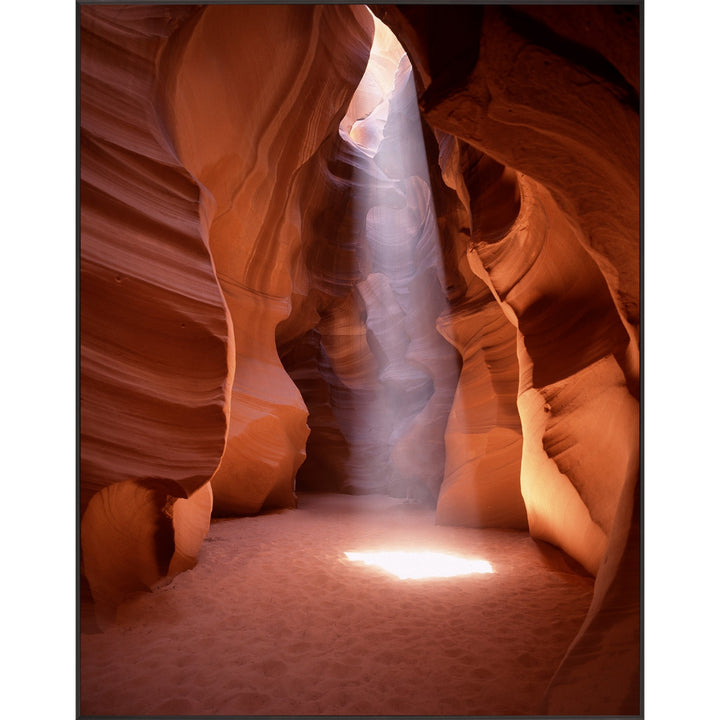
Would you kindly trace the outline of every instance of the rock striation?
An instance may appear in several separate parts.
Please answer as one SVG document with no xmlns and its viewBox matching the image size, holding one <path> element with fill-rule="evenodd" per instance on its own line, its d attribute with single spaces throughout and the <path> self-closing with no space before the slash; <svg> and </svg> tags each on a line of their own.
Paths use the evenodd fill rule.
<svg viewBox="0 0 720 720">
<path fill-rule="evenodd" d="M 547 693 L 547 712 L 639 712 L 639 629 L 637 489 L 639 469 L 638 378 L 639 274 L 639 189 L 638 16 L 636 8 L 584 7 L 577 12 L 541 7 L 463 7 L 450 14 L 429 6 L 372 6 L 406 46 L 420 80 L 420 106 L 433 129 L 459 139 L 454 152 L 445 153 L 444 177 L 457 188 L 469 216 L 468 260 L 474 273 L 486 283 L 509 322 L 516 328 L 519 382 L 517 404 L 522 426 L 521 486 L 531 534 L 557 544 L 597 576 L 594 602 L 585 624 Z M 618 683 L 605 682 L 610 647 Z"/>
<path fill-rule="evenodd" d="M 292 288 L 290 267 L 297 236 L 297 207 L 288 201 L 296 172 L 337 128 L 365 66 L 373 29 L 369 13 L 348 7 L 118 7 L 84 6 L 81 10 L 81 494 L 83 567 L 95 600 L 110 608 L 129 592 L 150 587 L 172 569 L 190 563 L 209 522 L 209 480 L 216 513 L 254 513 L 264 507 L 292 505 L 294 476 L 305 455 L 307 410 L 298 391 L 282 368 L 275 345 L 275 326 L 289 314 Z M 203 489 L 203 500 L 194 502 L 197 517 L 177 502 Z M 283 65 L 275 61 L 274 43 L 284 42 Z M 317 101 L 314 114 L 303 107 L 309 95 Z M 302 119 L 295 132 L 289 131 L 293 118 Z M 171 563 L 177 549 L 185 560 Z M 173 508 L 182 508 L 182 520 L 175 518 Z"/>
<path fill-rule="evenodd" d="M 107 609 L 129 592 L 148 588 L 168 572 L 177 541 L 192 556 L 209 523 L 211 496 L 206 486 L 224 451 L 229 411 L 229 390 L 233 369 L 228 312 L 217 282 L 208 245 L 208 220 L 203 210 L 202 190 L 178 159 L 156 110 L 161 73 L 160 59 L 171 35 L 195 17 L 198 11 L 185 7 L 179 12 L 148 6 L 125 8 L 86 5 L 81 9 L 80 110 L 80 486 L 81 537 L 84 569 L 97 603 Z M 187 504 L 182 530 L 173 531 L 173 506 L 181 501 Z M 199 492 L 205 500 L 194 501 Z"/>
<path fill-rule="evenodd" d="M 183 164 L 214 199 L 210 244 L 218 280 L 229 308 L 235 338 L 235 371 L 228 435 L 223 458 L 212 480 L 216 508 L 220 513 L 248 514 L 264 508 L 292 506 L 295 475 L 305 456 L 307 410 L 299 392 L 281 365 L 275 341 L 276 326 L 290 315 L 292 288 L 291 262 L 298 243 L 298 207 L 294 201 L 295 175 L 337 128 L 365 66 L 372 27 L 368 12 L 343 6 L 206 7 L 188 38 L 179 36 L 173 54 L 175 74 L 165 102 L 169 130 Z"/>
</svg>

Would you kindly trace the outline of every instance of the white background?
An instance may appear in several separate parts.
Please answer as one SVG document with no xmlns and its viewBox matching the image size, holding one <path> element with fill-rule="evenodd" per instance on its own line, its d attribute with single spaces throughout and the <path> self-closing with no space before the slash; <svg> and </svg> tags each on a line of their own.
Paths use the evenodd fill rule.
<svg viewBox="0 0 720 720">
<path fill-rule="evenodd" d="M 75 4 L 69 0 L 3 3 L 3 37 L 0 43 L 2 158 L 0 163 L 2 270 L 2 396 L 2 467 L 0 493 L 3 688 L 0 709 L 7 718 L 75 718 L 75 442 L 76 424 L 75 345 L 75 198 L 76 176 L 75 105 Z M 712 3 L 647 0 L 645 10 L 645 428 L 645 604 L 646 718 L 709 717 L 717 709 L 718 633 L 718 461 L 714 451 L 720 449 L 718 406 L 718 243 L 718 126 L 718 11 Z"/>
</svg>

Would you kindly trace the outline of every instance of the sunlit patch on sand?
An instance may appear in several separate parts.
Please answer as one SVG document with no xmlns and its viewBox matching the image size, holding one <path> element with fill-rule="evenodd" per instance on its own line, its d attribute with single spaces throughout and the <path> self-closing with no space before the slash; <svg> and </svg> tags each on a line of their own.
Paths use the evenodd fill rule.
<svg viewBox="0 0 720 720">
<path fill-rule="evenodd" d="M 493 569 L 490 563 L 484 560 L 466 558 L 448 554 L 427 551 L 421 552 L 395 551 L 384 551 L 382 552 L 345 552 L 345 557 L 354 562 L 362 562 L 368 565 L 374 565 L 395 575 L 400 579 L 416 579 L 450 577 L 481 573 L 494 573 Z"/>
</svg>

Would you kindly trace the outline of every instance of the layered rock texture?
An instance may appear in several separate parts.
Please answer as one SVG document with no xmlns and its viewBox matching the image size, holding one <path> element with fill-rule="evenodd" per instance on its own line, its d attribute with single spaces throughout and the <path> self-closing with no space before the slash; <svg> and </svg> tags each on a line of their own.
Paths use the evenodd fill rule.
<svg viewBox="0 0 720 720">
<path fill-rule="evenodd" d="M 638 13 L 635 7 L 530 8 L 466 6 L 448 14 L 433 6 L 372 6 L 407 48 L 420 82 L 420 106 L 433 129 L 456 138 L 443 157 L 443 172 L 464 202 L 469 217 L 469 267 L 485 283 L 516 332 L 518 376 L 517 405 L 522 427 L 521 488 L 531 534 L 561 547 L 597 576 L 594 602 L 585 625 L 548 690 L 546 710 L 552 713 L 639 713 L 638 483 L 639 479 L 638 360 L 639 293 L 639 92 Z"/>
<path fill-rule="evenodd" d="M 299 392 L 281 366 L 275 343 L 275 326 L 290 314 L 293 286 L 292 260 L 299 234 L 296 175 L 336 130 L 365 68 L 372 38 L 372 20 L 367 11 L 344 6 L 222 7 L 85 6 L 81 10 L 81 496 L 83 565 L 95 602 L 110 608 L 131 591 L 149 588 L 167 574 L 178 548 L 197 548 L 209 523 L 211 501 L 194 502 L 198 518 L 176 521 L 176 499 L 212 496 L 216 513 L 255 513 L 263 507 L 292 506 L 294 476 L 305 455 L 307 410 Z"/>
<path fill-rule="evenodd" d="M 629 6 L 371 6 L 400 42 L 362 6 L 82 6 L 81 11 L 81 238 L 80 242 L 81 532 L 83 575 L 104 620 L 122 599 L 193 565 L 212 513 L 241 516 L 295 504 L 294 488 L 389 494 L 431 502 L 439 523 L 520 529 L 561 548 L 596 578 L 593 607 L 547 691 L 545 711 L 554 714 L 633 714 L 639 712 L 639 36 L 637 8 Z"/>
</svg>

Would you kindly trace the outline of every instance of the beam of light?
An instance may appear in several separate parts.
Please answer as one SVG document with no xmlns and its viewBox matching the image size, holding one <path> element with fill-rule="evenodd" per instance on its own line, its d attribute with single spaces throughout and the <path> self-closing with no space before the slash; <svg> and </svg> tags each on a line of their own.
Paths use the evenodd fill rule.
<svg viewBox="0 0 720 720">
<path fill-rule="evenodd" d="M 362 375 L 373 379 L 358 389 L 342 377 L 343 367 L 333 367 L 356 397 L 349 403 L 352 413 L 337 413 L 339 426 L 349 445 L 348 476 L 352 486 L 365 492 L 387 492 L 399 497 L 434 500 L 443 478 L 445 457 L 444 434 L 459 375 L 458 357 L 450 343 L 437 329 L 438 317 L 450 315 L 445 268 L 432 192 L 432 186 L 412 67 L 405 51 L 390 30 L 374 16 L 375 34 L 366 70 L 338 131 L 347 144 L 345 154 L 353 166 L 353 209 L 359 261 L 359 279 L 352 288 L 366 328 L 361 342 L 363 362 L 373 361 Z"/>
<path fill-rule="evenodd" d="M 379 567 L 403 580 L 410 579 L 443 578 L 475 574 L 485 574 L 494 572 L 490 563 L 485 560 L 468 558 L 442 553 L 427 551 L 416 552 L 400 551 L 382 551 L 378 552 L 345 552 L 345 556 L 351 561 Z"/>
</svg>

